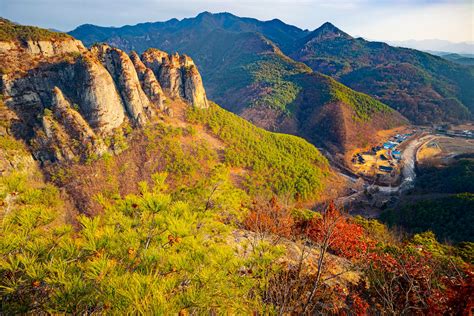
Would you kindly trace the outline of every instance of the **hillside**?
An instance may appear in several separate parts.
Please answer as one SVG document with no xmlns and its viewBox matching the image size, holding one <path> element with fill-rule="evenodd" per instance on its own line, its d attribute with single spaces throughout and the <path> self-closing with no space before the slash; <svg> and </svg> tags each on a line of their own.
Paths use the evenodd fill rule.
<svg viewBox="0 0 474 316">
<path fill-rule="evenodd" d="M 6 19 L 0 17 L 0 41 L 24 41 L 33 40 L 37 41 L 44 40 L 59 40 L 71 38 L 68 34 L 59 32 L 55 32 L 40 28 L 32 26 L 26 26 L 13 23 Z"/>
<path fill-rule="evenodd" d="M 452 121 L 465 120 L 470 118 L 474 109 L 474 96 L 470 87 L 474 84 L 474 69 L 463 67 L 439 57 L 423 52 L 405 48 L 396 48 L 380 42 L 370 42 L 360 38 L 354 38 L 340 30 L 330 23 L 326 23 L 302 39 L 298 40 L 289 55 L 295 59 L 303 62 L 315 70 L 331 76 L 352 88 L 373 96 L 397 110 L 415 123 L 424 124 L 443 120 Z"/>
<path fill-rule="evenodd" d="M 134 53 L 129 56 L 122 51 L 106 45 L 95 45 L 89 51 L 79 46 L 74 52 L 30 51 L 27 44 L 8 42 L 12 44 L 0 60 L 0 66 L 15 67 L 15 71 L 4 73 L 1 90 L 7 108 L 14 114 L 8 131 L 27 143 L 34 157 L 41 162 L 47 177 L 68 188 L 76 204 L 83 207 L 94 204 L 92 197 L 96 192 L 87 192 L 89 186 L 71 184 L 89 178 L 79 173 L 71 178 L 62 173 L 71 173 L 82 164 L 99 164 L 102 156 L 107 157 L 111 154 L 123 155 L 134 168 L 120 169 L 138 182 L 149 178 L 151 174 L 160 171 L 170 171 L 170 179 L 182 179 L 182 185 L 199 181 L 192 176 L 203 177 L 220 163 L 234 170 L 232 178 L 239 187 L 253 194 L 281 194 L 304 200 L 318 200 L 321 193 L 326 189 L 327 176 L 332 172 L 326 160 L 314 146 L 294 136 L 273 134 L 260 129 L 214 105 L 210 106 L 200 75 L 192 59 L 185 55 L 171 55 L 155 49 L 150 49 L 140 56 Z M 151 156 L 149 152 L 134 159 L 135 153 L 149 147 L 156 151 L 153 139 L 161 139 L 167 146 Z M 149 165 L 152 169 L 136 174 L 134 169 Z M 207 113 L 214 115 L 210 121 L 198 119 Z M 20 53 L 23 62 L 11 63 Z M 224 133 L 223 127 L 234 126 Z M 118 183 L 123 174 L 116 174 Z M 69 47 L 69 42 L 63 42 L 64 47 Z M 188 158 L 194 153 L 198 155 L 192 159 Z M 189 110 L 202 109 L 202 113 Z M 170 166 L 163 167 L 167 160 Z M 194 117 L 191 123 L 187 117 Z M 120 185 L 113 190 L 121 190 Z M 96 189 L 103 189 L 99 184 Z"/>
<path fill-rule="evenodd" d="M 298 137 L 266 131 L 209 101 L 198 69 L 189 56 L 149 49 L 139 56 L 101 43 L 86 49 L 76 40 L 14 40 L 1 43 L 0 154 L 0 312 L 7 314 L 173 314 L 183 315 L 218 314 L 404 314 L 409 308 L 428 314 L 460 314 L 469 312 L 472 305 L 472 243 L 457 247 L 440 244 L 432 233 L 423 233 L 402 241 L 377 221 L 350 217 L 329 201 L 337 196 L 345 181 L 332 171 L 327 161 L 313 145 Z M 296 75 L 301 84 L 323 85 L 314 96 L 339 107 L 347 120 L 364 123 L 391 109 L 322 75 L 302 73 Z"/>
<path fill-rule="evenodd" d="M 306 65 L 296 62 L 284 54 L 280 48 L 288 48 L 295 38 L 301 38 L 307 33 L 278 21 L 261 22 L 253 19 L 243 19 L 227 13 L 219 14 L 202 13 L 195 18 L 162 22 L 142 24 L 114 29 L 102 28 L 89 25 L 79 27 L 70 33 L 84 40 L 86 44 L 101 40 L 126 50 L 134 49 L 142 51 L 152 44 L 165 50 L 176 50 L 193 56 L 202 73 L 209 97 L 214 101 L 229 110 L 268 130 L 288 133 L 304 137 L 314 144 L 324 147 L 334 153 L 342 153 L 350 149 L 370 143 L 375 132 L 382 129 L 387 129 L 406 123 L 399 114 L 366 95 L 359 94 L 318 74 L 314 74 Z M 364 131 L 355 136 L 355 130 Z M 327 108 L 326 114 L 321 110 Z"/>
<path fill-rule="evenodd" d="M 451 53 L 447 53 L 443 54 L 440 54 L 439 56 L 445 59 L 456 63 L 461 65 L 470 66 L 474 66 L 474 59 L 471 54 L 471 57 L 464 56 L 459 54 Z"/>
<path fill-rule="evenodd" d="M 397 225 L 412 233 L 417 233 L 429 230 L 433 231 L 440 239 L 456 243 L 463 242 L 474 242 L 474 236 L 471 228 L 474 224 L 474 185 L 472 181 L 474 174 L 474 161 L 470 159 L 456 159 L 446 166 L 419 166 L 414 187 L 404 199 L 405 203 L 398 209 L 388 210 L 382 214 L 381 220 L 392 226 Z"/>
<path fill-rule="evenodd" d="M 228 13 L 211 14 L 206 12 L 195 17 L 181 20 L 173 19 L 165 22 L 147 23 L 117 28 L 109 28 L 90 25 L 83 25 L 69 33 L 89 45 L 100 40 L 128 51 L 133 50 L 143 51 L 152 46 L 159 47 L 165 50 L 177 50 L 193 56 L 203 73 L 204 81 L 209 88 L 209 94 L 211 98 L 236 113 L 234 102 L 242 93 L 249 95 L 248 88 L 240 88 L 252 82 L 245 66 L 249 63 L 247 54 L 269 50 L 260 48 L 269 42 L 277 46 L 283 53 L 297 61 L 303 62 L 314 70 L 328 75 L 353 89 L 370 95 L 398 111 L 413 122 L 424 124 L 439 121 L 456 121 L 469 119 L 473 111 L 474 97 L 470 88 L 474 83 L 473 70 L 420 51 L 392 47 L 383 43 L 369 42 L 359 38 L 353 38 L 328 22 L 312 32 L 305 31 L 277 20 L 263 22 L 253 19 L 238 17 Z M 223 92 L 218 88 L 221 81 L 227 89 Z M 295 93 L 291 86 L 282 94 Z M 229 72 L 228 64 L 234 67 Z M 263 36 L 263 42 L 257 40 Z M 270 117 L 275 114 L 269 111 Z M 259 33 L 254 35 L 248 33 Z"/>
</svg>

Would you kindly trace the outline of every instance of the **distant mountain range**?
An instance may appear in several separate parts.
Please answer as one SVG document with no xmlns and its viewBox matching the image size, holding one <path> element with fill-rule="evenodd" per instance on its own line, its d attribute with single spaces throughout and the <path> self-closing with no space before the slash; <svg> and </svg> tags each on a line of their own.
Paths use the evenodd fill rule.
<svg viewBox="0 0 474 316">
<path fill-rule="evenodd" d="M 427 51 L 430 53 L 459 64 L 461 65 L 465 65 L 470 66 L 474 65 L 474 54 L 459 54 L 446 52 L 432 51 Z"/>
<path fill-rule="evenodd" d="M 302 84 L 290 78 L 297 73 L 308 73 L 307 65 L 313 70 L 330 76 L 353 89 L 370 95 L 401 113 L 413 122 L 424 124 L 443 121 L 457 121 L 469 119 L 474 111 L 474 68 L 467 68 L 430 54 L 410 49 L 392 47 L 384 43 L 367 41 L 361 38 L 353 38 L 328 22 L 311 32 L 286 24 L 279 20 L 264 21 L 248 18 L 241 18 L 229 13 L 212 14 L 204 12 L 195 17 L 181 20 L 173 19 L 165 22 L 147 23 L 117 28 L 83 25 L 69 33 L 89 45 L 98 42 L 106 42 L 127 51 L 136 50 L 140 53 L 150 47 L 158 47 L 165 50 L 175 49 L 193 57 L 200 68 L 210 97 L 225 107 L 250 119 L 262 126 L 277 124 L 277 130 L 291 131 L 286 118 L 274 110 L 297 115 L 298 109 L 314 106 L 315 102 L 302 99 Z M 254 113 L 254 109 L 263 107 L 271 110 Z M 266 117 L 261 120 L 254 117 Z"/>
<path fill-rule="evenodd" d="M 430 51 L 447 52 L 461 54 L 474 54 L 474 42 L 453 42 L 445 40 L 433 39 L 427 39 L 425 40 L 415 40 L 393 41 L 387 41 L 387 43 L 393 46 L 403 47 L 415 49 L 425 51 Z"/>
</svg>

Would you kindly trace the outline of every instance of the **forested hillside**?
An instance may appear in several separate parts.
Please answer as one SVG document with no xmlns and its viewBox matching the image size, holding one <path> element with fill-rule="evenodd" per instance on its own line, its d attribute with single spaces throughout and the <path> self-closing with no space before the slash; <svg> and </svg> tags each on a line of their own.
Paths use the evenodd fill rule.
<svg viewBox="0 0 474 316">
<path fill-rule="evenodd" d="M 100 43 L 87 49 L 77 40 L 40 31 L 45 37 L 23 37 L 23 31 L 0 42 L 1 91 L 0 104 L 0 314 L 169 314 L 188 315 L 213 314 L 311 315 L 315 314 L 402 315 L 414 311 L 424 314 L 470 314 L 473 304 L 473 243 L 443 244 L 431 231 L 402 236 L 376 220 L 354 217 L 332 201 L 346 192 L 347 179 L 338 174 L 314 145 L 298 136 L 275 133 L 258 127 L 209 100 L 198 68 L 190 56 L 149 49 L 140 55 Z M 251 67 L 249 79 L 261 89 L 274 88 L 273 92 L 262 95 L 261 100 L 278 100 L 272 108 L 306 123 L 305 136 L 341 150 L 352 140 L 363 141 L 378 129 L 406 122 L 389 107 L 285 57 L 273 44 L 258 36 L 258 43 L 271 50 L 257 55 L 259 59 L 241 64 Z M 472 169 L 461 167 L 453 183 L 464 180 Z M 272 21 L 283 31 L 274 33 L 276 42 L 286 28 L 280 21 Z M 20 28 L 7 20 L 0 28 Z M 459 196 L 469 206 L 472 200 L 468 194 Z M 345 135 L 349 128 L 361 132 Z M 302 89 L 295 97 L 293 89 Z"/>
</svg>

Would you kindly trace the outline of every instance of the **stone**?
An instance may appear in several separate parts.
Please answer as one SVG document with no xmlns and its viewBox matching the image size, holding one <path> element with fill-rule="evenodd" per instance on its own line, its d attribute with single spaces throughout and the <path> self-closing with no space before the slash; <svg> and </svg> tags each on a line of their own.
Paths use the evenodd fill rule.
<svg viewBox="0 0 474 316">
<path fill-rule="evenodd" d="M 135 67 L 130 58 L 125 52 L 104 44 L 94 46 L 91 50 L 94 55 L 97 55 L 114 79 L 123 100 L 128 114 L 132 122 L 141 126 L 145 124 L 148 119 L 151 115 L 147 115 L 147 113 L 151 114 L 151 106 L 150 101 L 145 93 L 142 89 Z"/>
<path fill-rule="evenodd" d="M 125 118 L 124 107 L 111 75 L 109 73 L 96 58 L 85 55 L 83 55 L 76 64 L 74 77 L 78 86 L 77 94 L 80 101 L 79 106 L 86 119 L 91 126 L 101 132 L 107 133 L 120 126 L 123 122 Z"/>
</svg>

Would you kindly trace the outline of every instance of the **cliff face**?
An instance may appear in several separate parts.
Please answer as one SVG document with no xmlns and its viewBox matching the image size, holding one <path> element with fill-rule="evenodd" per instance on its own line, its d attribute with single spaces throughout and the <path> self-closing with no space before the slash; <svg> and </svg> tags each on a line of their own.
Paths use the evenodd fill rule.
<svg viewBox="0 0 474 316">
<path fill-rule="evenodd" d="M 134 53 L 129 55 L 118 49 L 105 45 L 97 45 L 88 50 L 79 41 L 69 38 L 59 40 L 23 41 L 0 41 L 0 91 L 7 106 L 16 113 L 18 118 L 14 125 L 16 135 L 28 141 L 33 150 L 33 154 L 41 161 L 70 160 L 81 158 L 90 154 L 100 155 L 107 150 L 104 139 L 114 134 L 115 130 L 124 124 L 129 124 L 133 127 L 139 127 L 157 118 L 157 113 L 170 114 L 173 110 L 165 106 L 165 99 L 170 98 L 180 98 L 192 106 L 207 109 L 208 103 L 200 75 L 192 60 L 186 56 L 172 55 L 156 50 L 150 50 L 141 57 Z"/>
<path fill-rule="evenodd" d="M 194 106 L 201 108 L 206 108 L 209 106 L 204 88 L 203 87 L 201 76 L 191 58 L 185 55 L 179 56 L 178 54 L 170 55 L 156 49 L 149 49 L 143 53 L 142 58 L 144 65 L 151 69 L 160 82 L 163 89 L 170 97 L 174 98 L 179 97 L 183 98 Z"/>
</svg>

